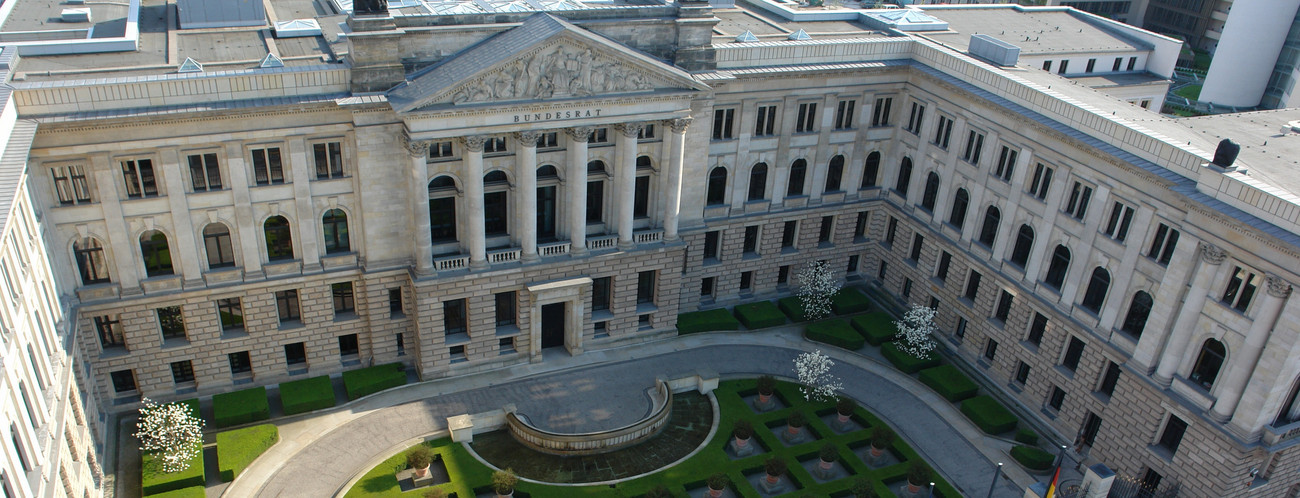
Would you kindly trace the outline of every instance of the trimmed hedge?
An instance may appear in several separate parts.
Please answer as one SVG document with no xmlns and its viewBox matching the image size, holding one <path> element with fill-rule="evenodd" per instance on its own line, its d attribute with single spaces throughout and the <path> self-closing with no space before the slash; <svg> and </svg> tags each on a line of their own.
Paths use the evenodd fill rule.
<svg viewBox="0 0 1300 498">
<path fill-rule="evenodd" d="M 206 498 L 206 488 L 203 486 L 195 486 L 175 490 L 153 495 L 149 495 L 153 498 Z"/>
<path fill-rule="evenodd" d="M 985 432 L 992 435 L 1002 434 L 1017 429 L 1018 419 L 997 401 L 991 397 L 986 395 L 969 399 L 961 403 L 960 411 Z"/>
<path fill-rule="evenodd" d="M 789 317 L 792 322 L 803 322 L 808 320 L 804 310 L 803 304 L 797 296 L 790 296 L 778 300 L 778 308 Z"/>
<path fill-rule="evenodd" d="M 833 312 L 838 315 L 857 313 L 868 311 L 871 307 L 869 298 L 858 290 L 851 288 L 841 289 L 839 293 L 834 296 L 831 301 Z"/>
<path fill-rule="evenodd" d="M 303 413 L 335 406 L 336 398 L 330 379 L 327 375 L 305 379 L 281 383 L 279 389 L 284 415 Z"/>
<path fill-rule="evenodd" d="M 784 325 L 787 321 L 787 317 L 776 305 L 769 301 L 758 302 L 738 305 L 734 308 L 735 317 L 748 329 L 759 329 Z"/>
<path fill-rule="evenodd" d="M 342 376 L 346 392 L 349 400 L 353 400 L 394 387 L 400 386 L 406 383 L 405 367 L 400 363 L 390 363 L 361 369 L 344 372 Z"/>
<path fill-rule="evenodd" d="M 951 365 L 942 365 L 920 371 L 919 380 L 934 390 L 950 402 L 958 402 L 976 395 L 979 390 L 978 385 L 973 382 L 958 369 Z"/>
<path fill-rule="evenodd" d="M 167 473 L 162 471 L 161 462 L 155 462 L 151 454 L 142 454 L 141 477 L 142 475 L 141 489 L 144 496 L 156 495 L 168 492 L 196 486 L 202 488 L 206 482 L 203 453 L 200 451 L 190 462 L 189 468 L 181 472 Z"/>
<path fill-rule="evenodd" d="M 273 424 L 260 424 L 244 428 L 218 433 L 216 438 L 219 475 L 222 482 L 231 482 L 256 458 L 279 441 L 278 429 Z"/>
<path fill-rule="evenodd" d="M 1017 432 L 1014 438 L 1015 441 L 1031 446 L 1037 446 L 1039 439 L 1039 435 L 1031 429 L 1021 428 Z"/>
<path fill-rule="evenodd" d="M 256 387 L 227 393 L 213 395 L 213 418 L 215 427 L 228 427 L 263 420 L 270 419 L 270 410 L 265 387 Z"/>
<path fill-rule="evenodd" d="M 933 352 L 930 353 L 927 358 L 917 358 L 901 351 L 897 347 L 894 342 L 887 342 L 882 345 L 880 350 L 883 356 L 893 364 L 893 366 L 903 372 L 910 374 L 916 373 L 922 370 L 940 365 L 940 360 L 938 355 Z"/>
<path fill-rule="evenodd" d="M 864 340 L 849 324 L 845 319 L 832 319 L 809 324 L 805 328 L 805 335 L 808 339 L 851 350 L 856 350 L 862 348 L 864 344 Z"/>
<path fill-rule="evenodd" d="M 1037 447 L 1018 445 L 1010 449 L 1010 455 L 1019 463 L 1023 466 L 1031 470 L 1041 471 L 1050 468 L 1055 459 L 1054 455 Z"/>
<path fill-rule="evenodd" d="M 891 316 L 885 313 L 878 312 L 857 316 L 852 318 L 851 322 L 854 328 L 857 329 L 867 342 L 874 346 L 879 346 L 892 340 L 897 334 L 897 329 Z"/>
<path fill-rule="evenodd" d="M 710 331 L 733 330 L 739 330 L 740 323 L 725 309 L 716 309 L 679 314 L 677 324 L 679 334 L 687 334 Z"/>
</svg>

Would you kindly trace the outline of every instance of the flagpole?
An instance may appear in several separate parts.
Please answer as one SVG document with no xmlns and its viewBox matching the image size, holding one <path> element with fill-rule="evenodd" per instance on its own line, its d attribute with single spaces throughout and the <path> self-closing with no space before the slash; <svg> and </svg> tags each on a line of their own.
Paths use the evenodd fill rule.
<svg viewBox="0 0 1300 498">
<path fill-rule="evenodd" d="M 1002 462 L 998 462 L 995 470 L 995 474 L 991 483 L 988 494 L 988 498 L 992 498 L 995 487 L 999 477 L 1001 476 L 1001 471 L 1003 464 Z"/>
</svg>

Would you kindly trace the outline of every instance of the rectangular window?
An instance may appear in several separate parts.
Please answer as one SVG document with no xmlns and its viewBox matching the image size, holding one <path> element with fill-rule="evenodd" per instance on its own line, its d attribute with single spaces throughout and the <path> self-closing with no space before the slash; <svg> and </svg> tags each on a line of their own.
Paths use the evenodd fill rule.
<svg viewBox="0 0 1300 498">
<path fill-rule="evenodd" d="M 635 180 L 634 191 L 633 214 L 635 218 L 644 218 L 648 216 L 649 198 L 650 180 L 650 176 L 638 176 Z"/>
<path fill-rule="evenodd" d="M 835 129 L 840 130 L 851 129 L 853 126 L 853 122 L 856 100 L 842 100 L 838 102 L 835 119 Z"/>
<path fill-rule="evenodd" d="M 1235 309 L 1243 313 L 1247 310 L 1256 290 L 1256 275 L 1246 270 L 1239 266 L 1234 269 L 1233 274 L 1221 300 L 1222 303 Z"/>
<path fill-rule="evenodd" d="M 1048 321 L 1047 317 L 1035 311 L 1035 315 L 1031 323 L 1026 340 L 1030 343 L 1036 346 L 1040 346 Z"/>
<path fill-rule="evenodd" d="M 702 279 L 701 283 L 700 294 L 703 297 L 708 297 L 713 296 L 715 287 L 716 277 L 707 277 Z"/>
<path fill-rule="evenodd" d="M 994 175 L 1006 182 L 1010 182 L 1012 178 L 1018 154 L 1017 150 L 1003 144 L 1000 151 L 998 162 L 994 171 Z"/>
<path fill-rule="evenodd" d="M 910 278 L 904 278 L 904 284 L 901 291 L 901 296 L 905 301 L 910 299 L 911 294 L 912 290 L 913 282 Z"/>
<path fill-rule="evenodd" d="M 1068 67 L 1069 59 L 1065 60 L 1062 60 L 1058 68 L 1058 74 L 1066 74 Z"/>
<path fill-rule="evenodd" d="M 954 330 L 954 336 L 960 341 L 964 337 L 968 323 L 968 321 L 963 317 L 958 317 L 958 322 L 957 326 Z"/>
<path fill-rule="evenodd" d="M 174 383 L 178 385 L 189 383 L 193 383 L 195 379 L 191 360 L 184 360 L 182 361 L 172 362 L 170 365 Z"/>
<path fill-rule="evenodd" d="M 887 231 L 885 241 L 886 245 L 892 246 L 896 238 L 898 220 L 891 216 L 888 223 L 887 227 Z"/>
<path fill-rule="evenodd" d="M 968 139 L 965 148 L 963 152 L 962 159 L 974 165 L 978 165 L 981 154 L 985 135 L 973 130 L 968 133 Z"/>
<path fill-rule="evenodd" d="M 1071 337 L 1061 364 L 1062 366 L 1071 371 L 1076 371 L 1082 356 L 1085 344 L 1076 337 Z"/>
<path fill-rule="evenodd" d="M 460 363 L 468 361 L 466 350 L 464 345 L 456 345 L 449 348 L 450 363 Z"/>
<path fill-rule="evenodd" d="M 1052 61 L 1050 60 L 1045 60 L 1042 65 L 1042 69 L 1045 71 L 1049 71 L 1049 73 L 1052 69 Z"/>
<path fill-rule="evenodd" d="M 911 108 L 907 125 L 904 129 L 915 135 L 919 135 L 922 128 L 925 110 L 926 106 L 917 102 L 913 102 Z"/>
<path fill-rule="evenodd" d="M 181 306 L 173 306 L 156 309 L 157 317 L 164 341 L 176 339 L 182 340 L 186 339 L 186 331 Z"/>
<path fill-rule="evenodd" d="M 228 353 L 228 360 L 232 375 L 237 376 L 244 374 L 251 374 L 252 370 L 250 353 L 247 351 Z"/>
<path fill-rule="evenodd" d="M 121 164 L 128 198 L 136 198 L 158 196 L 157 182 L 151 160 L 147 159 L 121 161 Z"/>
<path fill-rule="evenodd" d="M 1180 236 L 1180 232 L 1163 223 L 1160 223 L 1147 254 L 1147 256 L 1162 265 L 1166 265 L 1170 262 L 1177 243 Z"/>
<path fill-rule="evenodd" d="M 1052 409 L 1059 412 L 1061 410 L 1066 393 L 1059 386 L 1053 386 L 1053 390 L 1049 398 L 1048 406 Z"/>
<path fill-rule="evenodd" d="M 1180 418 L 1171 414 L 1159 439 L 1157 445 L 1174 454 L 1177 450 L 1188 426 L 1187 423 Z"/>
<path fill-rule="evenodd" d="M 397 352 L 397 356 L 404 356 L 405 354 L 404 333 L 396 333 L 395 336 L 395 344 Z"/>
<path fill-rule="evenodd" d="M 604 311 L 608 310 L 611 302 L 612 281 L 612 277 L 600 277 L 593 279 L 592 292 L 592 307 L 593 311 Z"/>
<path fill-rule="evenodd" d="M 586 210 L 586 223 L 601 223 L 603 220 L 603 214 L 604 180 L 593 180 L 588 182 L 587 187 Z M 552 202 L 554 195 L 552 188 L 550 194 Z"/>
<path fill-rule="evenodd" d="M 857 272 L 859 267 L 860 255 L 850 255 L 848 261 L 846 272 L 850 274 Z"/>
<path fill-rule="evenodd" d="M 834 225 L 834 216 L 823 216 L 820 223 L 819 230 L 818 243 L 830 243 L 832 238 Z"/>
<path fill-rule="evenodd" d="M 940 115 L 939 118 L 938 125 L 933 139 L 933 143 L 944 149 L 948 148 L 954 121 L 954 120 L 946 116 Z"/>
<path fill-rule="evenodd" d="M 786 221 L 783 227 L 782 240 L 781 244 L 783 248 L 794 248 L 796 241 L 797 221 Z"/>
<path fill-rule="evenodd" d="M 998 346 L 998 342 L 990 337 L 986 343 L 983 353 L 983 358 L 990 362 L 994 361 L 996 354 Z"/>
<path fill-rule="evenodd" d="M 334 312 L 336 316 L 342 314 L 353 313 L 355 309 L 355 301 L 352 281 L 331 284 L 331 288 Z"/>
<path fill-rule="evenodd" d="M 1112 71 L 1118 72 L 1121 68 L 1124 60 L 1122 57 L 1115 57 L 1113 64 Z"/>
<path fill-rule="evenodd" d="M 96 329 L 101 345 L 102 349 L 121 348 L 125 347 L 124 336 L 118 315 L 106 315 L 93 317 Z"/>
<path fill-rule="evenodd" d="M 711 231 L 707 233 L 706 231 L 703 249 L 703 258 L 706 260 L 717 260 L 718 258 L 720 242 L 720 231 Z"/>
<path fill-rule="evenodd" d="M 1090 199 L 1093 193 L 1093 188 L 1083 184 L 1081 182 L 1075 181 L 1071 190 L 1066 206 L 1065 212 L 1072 217 L 1081 221 L 1085 218 Z"/>
<path fill-rule="evenodd" d="M 590 144 L 609 143 L 608 134 L 608 128 L 596 128 L 592 133 L 590 137 Z"/>
<path fill-rule="evenodd" d="M 222 182 L 217 155 L 212 153 L 188 155 L 188 160 L 193 190 L 199 192 L 222 189 Z"/>
<path fill-rule="evenodd" d="M 951 263 L 951 254 L 946 251 L 943 251 L 940 256 L 938 264 L 937 264 L 935 277 L 941 281 L 946 282 Z"/>
<path fill-rule="evenodd" d="M 796 118 L 796 124 L 795 133 L 804 133 L 816 131 L 816 117 L 817 103 L 813 102 L 811 103 L 802 103 L 798 105 L 798 114 Z"/>
<path fill-rule="evenodd" d="M 1002 290 L 1000 294 L 998 303 L 995 311 L 994 318 L 1001 322 L 1005 323 L 1009 317 L 1009 314 L 1013 303 L 1014 297 L 1013 295 L 1005 290 Z"/>
<path fill-rule="evenodd" d="M 977 296 L 980 283 L 982 276 L 978 271 L 971 270 L 968 277 L 964 294 L 964 298 L 974 302 Z"/>
<path fill-rule="evenodd" d="M 359 353 L 358 334 L 348 334 L 338 337 L 338 346 L 340 357 L 343 358 L 356 357 Z"/>
<path fill-rule="evenodd" d="M 1127 67 L 1126 71 L 1134 71 L 1136 67 L 1136 65 L 1138 58 L 1136 57 L 1130 57 L 1128 60 Z"/>
<path fill-rule="evenodd" d="M 495 136 L 487 138 L 484 142 L 483 149 L 483 154 L 499 154 L 508 152 L 506 136 Z"/>
<path fill-rule="evenodd" d="M 638 273 L 637 293 L 637 304 L 654 304 L 656 289 L 657 272 L 653 270 L 648 271 L 643 271 Z"/>
<path fill-rule="evenodd" d="M 887 271 L 887 262 L 882 260 L 879 267 L 877 277 L 879 280 L 884 281 L 886 277 Z"/>
<path fill-rule="evenodd" d="M 743 243 L 743 252 L 747 254 L 755 254 L 757 250 L 757 246 L 759 238 L 759 226 L 750 226 L 745 227 L 745 231 Z"/>
<path fill-rule="evenodd" d="M 747 292 L 752 290 L 753 271 L 745 271 L 747 272 L 742 272 L 740 282 L 740 292 Z"/>
<path fill-rule="evenodd" d="M 286 364 L 290 366 L 305 364 L 307 360 L 305 348 L 305 343 L 299 341 L 298 343 L 286 344 L 284 348 Z"/>
<path fill-rule="evenodd" d="M 870 218 L 870 212 L 868 211 L 858 212 L 855 223 L 854 236 L 857 239 L 865 238 L 869 220 Z"/>
<path fill-rule="evenodd" d="M 1111 360 L 1108 364 L 1097 392 L 1107 397 L 1112 397 L 1120 375 L 1120 366 Z"/>
<path fill-rule="evenodd" d="M 1086 64 L 1085 73 L 1090 73 L 1094 72 L 1097 59 L 1093 58 L 1089 58 Z"/>
<path fill-rule="evenodd" d="M 285 290 L 275 292 L 275 297 L 280 324 L 285 324 L 300 321 L 300 315 L 298 295 L 298 290 Z"/>
<path fill-rule="evenodd" d="M 341 142 L 333 142 L 317 143 L 313 145 L 313 155 L 317 179 L 340 178 L 344 176 Z"/>
<path fill-rule="evenodd" d="M 787 284 L 789 279 L 790 267 L 789 265 L 783 265 L 778 268 L 777 284 L 782 285 Z"/>
<path fill-rule="evenodd" d="M 403 297 L 403 292 L 402 288 L 392 288 L 388 290 L 388 298 L 390 315 L 397 316 L 404 314 Z"/>
<path fill-rule="evenodd" d="M 1053 169 L 1039 162 L 1036 166 L 1029 190 L 1030 194 L 1039 199 L 1044 200 L 1048 194 L 1053 173 Z"/>
<path fill-rule="evenodd" d="M 516 352 L 515 343 L 515 337 L 507 337 L 499 339 L 498 344 L 499 354 L 503 355 L 512 353 Z"/>
<path fill-rule="evenodd" d="M 1019 361 L 1014 379 L 1015 383 L 1024 386 L 1027 382 L 1031 367 L 1023 361 Z"/>
<path fill-rule="evenodd" d="M 515 326 L 517 322 L 516 310 L 517 304 L 517 291 L 510 291 L 495 294 L 495 312 L 496 326 L 500 327 L 509 326 Z"/>
<path fill-rule="evenodd" d="M 137 389 L 132 370 L 120 370 L 109 373 L 113 386 L 114 392 L 119 394 L 133 392 Z"/>
<path fill-rule="evenodd" d="M 240 297 L 220 299 L 216 301 L 221 324 L 223 331 L 241 330 L 244 326 L 244 320 Z"/>
<path fill-rule="evenodd" d="M 891 114 L 892 98 L 888 97 L 884 97 L 875 99 L 875 106 L 873 110 L 872 127 L 884 126 L 888 126 Z"/>
<path fill-rule="evenodd" d="M 466 298 L 443 301 L 443 310 L 444 334 L 448 336 L 458 334 L 467 334 L 467 319 Z"/>
<path fill-rule="evenodd" d="M 913 263 L 917 263 L 922 253 L 924 238 L 920 233 L 916 233 L 911 247 L 909 258 Z"/>
<path fill-rule="evenodd" d="M 537 148 L 555 148 L 559 147 L 558 132 L 548 132 L 546 133 L 540 133 L 537 142 Z M 647 128 L 649 131 L 649 135 L 641 138 L 653 138 L 654 132 L 653 125 L 647 125 L 641 132 L 645 136 Z"/>
<path fill-rule="evenodd" d="M 1112 210 L 1104 231 L 1106 235 L 1120 242 L 1125 241 L 1134 216 L 1134 209 L 1116 200 L 1113 205 Z"/>
<path fill-rule="evenodd" d="M 712 140 L 722 140 L 734 138 L 733 131 L 733 125 L 735 109 L 715 109 L 714 115 Z"/>
<path fill-rule="evenodd" d="M 263 185 L 280 184 L 285 183 L 284 172 L 281 157 L 281 152 L 279 147 L 271 147 L 260 149 L 252 149 L 251 151 L 254 175 L 256 185 Z"/>
<path fill-rule="evenodd" d="M 757 136 L 770 136 L 774 135 L 774 127 L 777 109 L 777 105 L 766 105 L 764 106 L 759 106 L 757 110 L 757 118 L 754 135 Z"/>
<path fill-rule="evenodd" d="M 84 167 L 80 165 L 70 165 L 65 167 L 57 167 L 51 168 L 55 189 L 59 202 L 64 205 L 87 203 L 91 202 L 91 196 Z"/>
<path fill-rule="evenodd" d="M 452 141 L 443 141 L 441 142 L 434 142 L 430 144 L 428 159 L 431 160 L 442 160 L 451 159 L 455 156 L 453 154 Z"/>
</svg>

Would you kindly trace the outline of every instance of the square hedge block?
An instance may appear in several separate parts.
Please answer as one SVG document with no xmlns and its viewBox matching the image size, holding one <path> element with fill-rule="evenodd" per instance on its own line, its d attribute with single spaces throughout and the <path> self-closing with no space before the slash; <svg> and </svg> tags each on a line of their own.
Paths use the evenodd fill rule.
<svg viewBox="0 0 1300 498">
<path fill-rule="evenodd" d="M 778 300 L 778 307 L 783 312 L 794 322 L 801 322 L 808 321 L 802 302 L 797 296 L 790 296 Z"/>
<path fill-rule="evenodd" d="M 189 467 L 181 472 L 167 473 L 162 470 L 161 463 L 148 454 L 143 454 L 141 467 L 142 481 L 142 492 L 145 497 L 196 486 L 201 487 L 206 485 L 206 479 L 203 454 L 201 450 L 190 462 Z"/>
<path fill-rule="evenodd" d="M 962 401 L 960 411 L 985 432 L 992 435 L 1002 434 L 1016 429 L 1018 425 L 1018 419 L 1008 410 L 995 399 L 986 395 Z"/>
<path fill-rule="evenodd" d="M 714 309 L 702 311 L 685 313 L 678 315 L 677 327 L 679 334 L 686 334 L 711 331 L 738 330 L 741 323 L 725 309 Z"/>
<path fill-rule="evenodd" d="M 786 324 L 788 318 L 776 305 L 769 301 L 757 302 L 738 305 L 734 308 L 735 317 L 748 329 L 760 329 L 778 326 Z"/>
<path fill-rule="evenodd" d="M 874 346 L 879 346 L 884 343 L 893 340 L 897 335 L 897 329 L 891 316 L 885 313 L 878 312 L 853 317 L 851 321 L 852 325 L 864 338 L 868 343 Z"/>
<path fill-rule="evenodd" d="M 978 394 L 979 387 L 957 368 L 951 365 L 943 365 L 922 370 L 919 375 L 919 380 L 934 390 L 950 402 L 958 402 Z"/>
<path fill-rule="evenodd" d="M 856 350 L 863 347 L 864 341 L 846 320 L 840 319 L 834 319 L 811 323 L 805 327 L 805 335 L 808 339 L 851 350 Z"/>
<path fill-rule="evenodd" d="M 392 363 L 344 372 L 342 376 L 349 401 L 353 400 L 388 389 L 406 384 L 405 366 L 400 363 Z"/>
<path fill-rule="evenodd" d="M 860 291 L 853 288 L 847 288 L 842 290 L 832 298 L 832 309 L 835 314 L 841 315 L 857 313 L 869 311 L 871 307 L 869 298 Z"/>
<path fill-rule="evenodd" d="M 328 376 L 320 376 L 282 383 L 279 388 L 284 414 L 289 415 L 303 413 L 335 406 L 336 398 L 332 384 Z"/>
<path fill-rule="evenodd" d="M 894 342 L 889 342 L 882 345 L 881 350 L 882 355 L 901 371 L 909 374 L 916 373 L 924 369 L 937 366 L 941 363 L 938 355 L 932 352 L 925 358 L 917 358 L 901 351 L 897 347 Z"/>
<path fill-rule="evenodd" d="M 214 426 L 219 427 L 226 427 L 270 419 L 270 410 L 265 387 L 258 387 L 226 393 L 217 394 L 213 396 L 213 410 Z"/>
</svg>

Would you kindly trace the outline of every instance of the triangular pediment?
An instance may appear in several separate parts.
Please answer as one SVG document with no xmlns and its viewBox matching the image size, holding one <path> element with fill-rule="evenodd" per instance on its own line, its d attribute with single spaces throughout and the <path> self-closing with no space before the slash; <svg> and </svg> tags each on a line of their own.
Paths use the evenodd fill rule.
<svg viewBox="0 0 1300 498">
<path fill-rule="evenodd" d="M 411 75 L 407 81 L 388 92 L 388 101 L 397 112 L 406 112 L 443 107 L 493 103 L 562 100 L 605 95 L 707 90 L 707 86 L 694 80 L 687 72 L 548 14 L 540 13 L 530 17 L 519 26 L 491 37 L 457 54 L 448 60 Z"/>
</svg>

